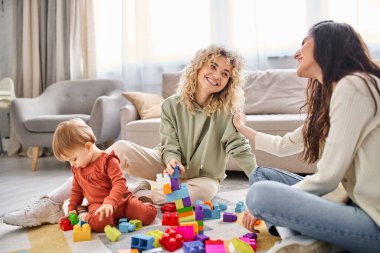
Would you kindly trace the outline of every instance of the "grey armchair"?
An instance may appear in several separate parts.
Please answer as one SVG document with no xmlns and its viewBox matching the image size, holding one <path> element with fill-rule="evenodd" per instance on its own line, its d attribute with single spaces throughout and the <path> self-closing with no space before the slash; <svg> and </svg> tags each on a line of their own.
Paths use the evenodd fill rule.
<svg viewBox="0 0 380 253">
<path fill-rule="evenodd" d="M 49 86 L 40 96 L 33 98 L 17 98 L 11 102 L 11 119 L 15 128 L 16 134 L 21 144 L 27 147 L 32 147 L 32 171 L 35 171 L 37 167 L 38 157 L 40 147 L 51 147 L 53 134 L 58 124 L 63 121 L 73 118 L 80 118 L 89 124 L 97 137 L 97 143 L 102 143 L 116 139 L 120 131 L 120 108 L 125 104 L 125 100 L 121 95 L 122 82 L 114 80 L 74 80 L 58 82 Z"/>
</svg>

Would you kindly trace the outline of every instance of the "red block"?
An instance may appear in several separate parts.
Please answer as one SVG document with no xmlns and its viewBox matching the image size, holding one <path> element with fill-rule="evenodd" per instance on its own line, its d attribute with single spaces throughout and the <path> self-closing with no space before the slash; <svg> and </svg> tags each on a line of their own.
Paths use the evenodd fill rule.
<svg viewBox="0 0 380 253">
<path fill-rule="evenodd" d="M 176 212 L 177 210 L 175 204 L 176 203 L 168 203 L 164 204 L 161 208 L 161 210 L 164 214 L 164 212 Z"/>
<path fill-rule="evenodd" d="M 70 219 L 69 221 L 68 217 L 62 217 L 60 220 L 59 225 L 61 229 L 61 230 L 66 231 L 73 230 L 73 226 L 71 224 Z"/>
<path fill-rule="evenodd" d="M 179 224 L 179 217 L 177 212 L 171 212 L 173 213 L 167 212 L 166 211 L 163 215 L 162 221 L 162 225 L 173 226 L 178 226 Z"/>
<path fill-rule="evenodd" d="M 183 240 L 182 235 L 178 234 L 174 228 L 167 228 L 159 241 L 160 244 L 166 249 L 171 252 L 172 252 L 182 247 L 183 245 Z"/>
</svg>

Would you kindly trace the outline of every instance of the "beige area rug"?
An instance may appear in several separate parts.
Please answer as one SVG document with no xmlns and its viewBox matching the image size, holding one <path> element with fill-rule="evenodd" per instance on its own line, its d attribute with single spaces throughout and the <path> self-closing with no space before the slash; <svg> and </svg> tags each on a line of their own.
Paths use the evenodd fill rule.
<svg viewBox="0 0 380 253">
<path fill-rule="evenodd" d="M 119 249 L 130 249 L 131 234 L 144 233 L 149 231 L 158 229 L 163 231 L 166 227 L 161 225 L 161 220 L 162 214 L 159 210 L 159 214 L 153 224 L 133 233 L 123 234 L 119 241 L 115 242 L 109 241 L 103 233 L 92 233 L 92 240 L 87 242 L 78 242 L 74 243 L 72 239 L 72 231 L 62 232 L 58 225 L 46 225 L 35 228 L 23 228 L 6 225 L 0 221 L 0 253 L 19 252 L 42 253 L 71 253 L 83 253 L 92 252 L 103 253 L 118 252 Z M 204 234 L 208 236 L 213 240 L 220 239 L 228 241 L 235 237 L 241 236 L 248 232 L 241 224 L 242 215 L 238 213 L 238 221 L 234 223 L 224 223 L 222 219 L 205 221 Z M 228 207 L 226 211 L 234 212 L 235 204 L 240 200 L 244 201 L 247 190 L 237 190 L 233 191 L 219 193 L 213 201 L 220 203 L 226 203 Z M 274 243 L 278 238 L 269 235 L 264 222 L 258 228 L 260 231 L 257 242 L 258 247 L 257 252 L 262 253 L 266 252 Z M 174 252 L 184 252 L 180 249 Z"/>
</svg>

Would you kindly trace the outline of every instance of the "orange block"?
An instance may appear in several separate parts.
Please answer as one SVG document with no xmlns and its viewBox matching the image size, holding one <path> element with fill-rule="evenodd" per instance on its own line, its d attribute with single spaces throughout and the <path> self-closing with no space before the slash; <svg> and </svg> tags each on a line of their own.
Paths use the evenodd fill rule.
<svg viewBox="0 0 380 253">
<path fill-rule="evenodd" d="M 172 193 L 171 185 L 169 184 L 164 184 L 163 186 L 163 190 L 164 194 L 167 194 L 165 195 Z"/>
<path fill-rule="evenodd" d="M 194 215 L 194 211 L 190 211 L 186 212 L 180 213 L 179 212 L 178 217 L 181 218 L 189 216 Z"/>
<path fill-rule="evenodd" d="M 139 253 L 138 249 L 120 249 L 122 250 L 118 250 L 118 253 Z"/>
<path fill-rule="evenodd" d="M 211 201 L 205 201 L 202 203 L 209 206 L 211 210 L 213 210 L 213 206 Z"/>
</svg>

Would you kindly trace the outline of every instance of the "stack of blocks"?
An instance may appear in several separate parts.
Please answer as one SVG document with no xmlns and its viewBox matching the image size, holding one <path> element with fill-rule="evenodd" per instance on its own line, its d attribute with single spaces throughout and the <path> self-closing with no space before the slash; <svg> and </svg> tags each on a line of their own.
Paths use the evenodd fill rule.
<svg viewBox="0 0 380 253">
<path fill-rule="evenodd" d="M 163 189 L 165 194 L 166 194 L 166 198 L 168 202 L 174 202 L 178 213 L 179 223 L 195 221 L 195 217 L 188 190 L 185 183 L 180 184 L 179 173 L 179 169 L 178 165 L 175 166 L 173 175 L 170 178 L 170 185 L 167 183 L 163 185 Z"/>
<path fill-rule="evenodd" d="M 187 187 L 185 183 L 180 184 L 179 179 L 179 167 L 178 165 L 174 168 L 174 172 L 172 176 L 170 176 L 170 184 L 168 183 L 163 184 L 162 187 L 165 194 L 168 202 L 174 202 L 177 211 L 174 215 L 177 216 L 177 212 L 179 225 L 176 229 L 177 232 L 182 235 L 182 238 L 184 242 L 193 241 L 195 236 L 199 233 L 203 234 L 203 215 L 196 214 L 193 209 Z M 164 216 L 163 225 L 174 225 L 176 219 L 173 216 L 173 215 L 165 212 Z M 170 219 L 173 223 L 169 224 Z M 161 178 L 157 176 L 157 178 Z"/>
</svg>

